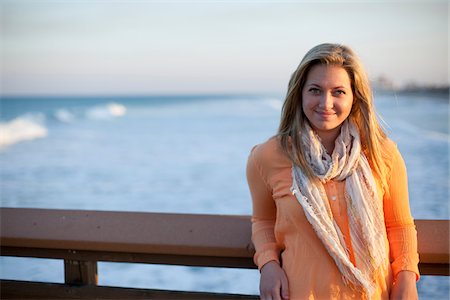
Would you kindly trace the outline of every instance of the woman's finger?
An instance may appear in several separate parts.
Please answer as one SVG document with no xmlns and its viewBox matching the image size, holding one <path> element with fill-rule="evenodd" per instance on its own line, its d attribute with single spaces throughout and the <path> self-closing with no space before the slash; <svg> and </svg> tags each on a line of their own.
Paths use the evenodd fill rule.
<svg viewBox="0 0 450 300">
<path fill-rule="evenodd" d="M 285 300 L 289 299 L 289 289 L 288 280 L 284 272 L 283 271 L 283 275 L 281 279 L 281 296 L 283 300 Z"/>
<path fill-rule="evenodd" d="M 278 282 L 274 287 L 272 290 L 272 295 L 271 295 L 273 300 L 282 300 L 281 297 L 281 282 Z"/>
<path fill-rule="evenodd" d="M 265 294 L 261 294 L 260 297 L 261 300 L 273 300 L 273 299 L 270 293 L 263 293 Z"/>
</svg>

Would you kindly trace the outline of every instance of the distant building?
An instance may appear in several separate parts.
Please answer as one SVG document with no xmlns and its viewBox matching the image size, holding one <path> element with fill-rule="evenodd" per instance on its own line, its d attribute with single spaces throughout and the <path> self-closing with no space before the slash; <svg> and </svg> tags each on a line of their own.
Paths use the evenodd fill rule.
<svg viewBox="0 0 450 300">
<path fill-rule="evenodd" d="M 385 76 L 382 75 L 373 80 L 372 83 L 371 83 L 374 90 L 383 91 L 392 91 L 396 89 L 392 80 Z"/>
</svg>

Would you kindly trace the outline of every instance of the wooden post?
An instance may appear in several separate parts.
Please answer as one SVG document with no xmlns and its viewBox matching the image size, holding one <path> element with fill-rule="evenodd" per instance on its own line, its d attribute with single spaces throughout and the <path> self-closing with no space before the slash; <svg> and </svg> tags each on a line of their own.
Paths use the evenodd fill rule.
<svg viewBox="0 0 450 300">
<path fill-rule="evenodd" d="M 65 283 L 69 285 L 98 285 L 97 265 L 97 261 L 86 261 L 68 260 L 64 260 Z"/>
</svg>

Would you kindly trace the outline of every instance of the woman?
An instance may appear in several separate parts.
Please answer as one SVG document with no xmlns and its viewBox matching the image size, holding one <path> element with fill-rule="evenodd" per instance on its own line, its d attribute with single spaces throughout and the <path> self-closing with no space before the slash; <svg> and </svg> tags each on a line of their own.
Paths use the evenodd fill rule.
<svg viewBox="0 0 450 300">
<path fill-rule="evenodd" d="M 254 147 L 248 161 L 247 176 L 253 202 L 252 239 L 256 249 L 254 260 L 261 273 L 260 292 L 263 299 L 417 299 L 416 282 L 419 278 L 416 229 L 409 208 L 406 170 L 403 160 L 395 144 L 387 138 L 377 121 L 368 80 L 358 58 L 348 47 L 336 44 L 321 44 L 311 49 L 305 56 L 291 78 L 282 111 L 282 116 L 278 134 L 262 144 Z"/>
</svg>

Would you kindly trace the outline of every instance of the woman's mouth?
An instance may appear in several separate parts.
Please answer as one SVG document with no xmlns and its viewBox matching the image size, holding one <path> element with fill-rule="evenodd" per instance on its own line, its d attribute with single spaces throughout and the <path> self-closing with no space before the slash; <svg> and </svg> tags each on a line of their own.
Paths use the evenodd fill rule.
<svg viewBox="0 0 450 300">
<path fill-rule="evenodd" d="M 319 117 L 325 118 L 329 118 L 335 115 L 336 113 L 333 111 L 316 111 L 316 114 L 320 116 Z"/>
</svg>

